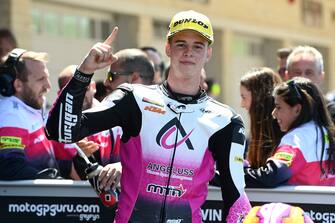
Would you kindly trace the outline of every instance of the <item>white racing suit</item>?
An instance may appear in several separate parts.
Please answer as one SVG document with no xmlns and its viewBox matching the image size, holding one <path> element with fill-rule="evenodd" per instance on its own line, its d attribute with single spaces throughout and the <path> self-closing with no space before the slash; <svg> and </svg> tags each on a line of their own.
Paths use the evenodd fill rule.
<svg viewBox="0 0 335 223">
<path fill-rule="evenodd" d="M 123 85 L 109 96 L 110 104 L 99 108 L 91 109 L 82 113 L 81 109 L 86 89 L 90 81 L 90 76 L 76 71 L 74 77 L 62 92 L 55 104 L 49 116 L 47 123 L 47 135 L 51 139 L 69 143 L 74 142 L 88 135 L 117 126 L 121 127 L 123 131 L 121 152 L 122 174 L 121 180 L 122 190 L 116 215 L 115 222 L 186 222 L 198 223 L 202 221 L 201 212 L 201 205 L 205 202 L 208 191 L 208 182 L 213 177 L 215 163 L 221 175 L 224 221 L 229 223 L 242 222 L 243 217 L 250 209 L 250 204 L 244 190 L 243 156 L 245 143 L 244 126 L 239 116 L 229 107 L 219 103 L 208 96 L 205 92 L 201 92 L 196 96 L 184 96 L 173 93 L 169 88 L 167 83 L 160 85 L 147 86 L 139 85 Z"/>
</svg>

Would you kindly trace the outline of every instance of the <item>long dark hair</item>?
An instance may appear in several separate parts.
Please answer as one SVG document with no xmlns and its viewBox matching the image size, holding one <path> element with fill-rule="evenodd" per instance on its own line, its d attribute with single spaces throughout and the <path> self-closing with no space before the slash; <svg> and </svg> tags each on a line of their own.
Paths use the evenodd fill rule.
<svg viewBox="0 0 335 223">
<path fill-rule="evenodd" d="M 320 166 L 322 173 L 325 173 L 325 169 L 323 167 L 322 162 L 324 155 L 328 156 L 328 163 L 327 167 L 328 173 L 334 172 L 335 162 L 335 128 L 330 115 L 327 109 L 326 103 L 322 93 L 318 87 L 308 79 L 300 77 L 296 77 L 291 80 L 276 87 L 274 91 L 274 95 L 279 96 L 289 105 L 292 106 L 299 104 L 301 104 L 301 110 L 299 115 L 289 128 L 289 130 L 293 129 L 301 125 L 310 121 L 314 121 L 317 130 L 321 131 L 322 147 L 320 162 Z M 329 148 L 325 148 L 327 139 L 329 142 Z M 324 128 L 326 131 L 325 133 Z"/>
<path fill-rule="evenodd" d="M 241 79 L 240 84 L 246 88 L 247 90 L 251 92 L 251 104 L 249 109 L 250 123 L 250 139 L 248 149 L 247 158 L 252 168 L 258 168 L 266 163 L 267 158 L 269 158 L 279 143 L 282 134 L 276 120 L 274 120 L 271 113 L 274 107 L 274 100 L 272 93 L 275 86 L 281 83 L 281 79 L 272 69 L 265 67 L 260 68 L 255 68 L 246 73 Z"/>
</svg>

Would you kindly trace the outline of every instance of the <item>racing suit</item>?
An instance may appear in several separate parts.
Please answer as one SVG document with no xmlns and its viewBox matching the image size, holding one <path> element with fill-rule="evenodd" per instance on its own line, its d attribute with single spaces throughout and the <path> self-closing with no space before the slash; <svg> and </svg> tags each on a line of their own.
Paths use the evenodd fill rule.
<svg viewBox="0 0 335 223">
<path fill-rule="evenodd" d="M 116 215 L 115 222 L 193 222 L 197 223 L 201 222 L 201 205 L 205 202 L 208 191 L 208 183 L 214 174 L 214 166 L 215 160 L 221 177 L 224 221 L 230 223 L 240 222 L 250 209 L 250 204 L 244 190 L 243 163 L 243 158 L 245 139 L 243 122 L 230 108 L 215 101 L 202 91 L 196 96 L 181 96 L 171 91 L 166 81 L 163 85 L 146 86 L 140 85 L 122 85 L 112 93 L 113 101 L 112 105 L 98 108 L 82 113 L 81 109 L 86 87 L 89 83 L 91 76 L 83 74 L 77 70 L 73 78 L 62 92 L 49 115 L 46 127 L 47 135 L 51 139 L 69 143 L 79 140 L 87 135 L 117 126 L 123 129 L 121 153 L 122 174 L 121 179 L 122 190 Z"/>
<path fill-rule="evenodd" d="M 68 177 L 71 169 L 71 161 L 61 160 L 56 161 L 52 145 L 50 141 L 46 138 L 44 130 L 44 124 L 42 116 L 42 110 L 35 109 L 27 105 L 21 100 L 14 96 L 9 97 L 4 97 L 0 102 L 0 112 L 1 116 L 0 123 L 0 179 L 5 180 L 17 180 L 41 178 L 50 178 L 47 176 L 43 176 L 38 173 L 43 170 L 48 170 L 48 168 L 52 168 L 60 170 L 60 174 L 65 177 Z"/>
<path fill-rule="evenodd" d="M 327 152 L 325 152 L 322 158 L 322 137 L 325 137 L 325 149 L 329 148 L 328 135 L 325 128 L 323 128 L 324 135 L 321 133 L 320 128 L 316 128 L 316 125 L 314 121 L 305 123 L 296 128 L 291 130 L 284 135 L 280 143 L 273 156 L 269 158 L 264 166 L 257 169 L 247 168 L 245 170 L 245 176 L 247 187 L 275 187 L 283 184 L 296 185 L 318 185 L 335 186 L 335 175 L 327 172 L 323 173 L 320 167 L 322 164 L 324 170 L 327 170 L 328 156 Z"/>
</svg>

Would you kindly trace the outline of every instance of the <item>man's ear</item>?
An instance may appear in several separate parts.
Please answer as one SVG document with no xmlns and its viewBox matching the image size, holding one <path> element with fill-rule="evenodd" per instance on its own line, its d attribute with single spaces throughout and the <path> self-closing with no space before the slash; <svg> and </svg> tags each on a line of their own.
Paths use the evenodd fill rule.
<svg viewBox="0 0 335 223">
<path fill-rule="evenodd" d="M 212 49 L 213 51 L 212 47 L 208 47 L 207 51 L 206 62 L 207 62 L 211 59 L 212 55 Z"/>
<path fill-rule="evenodd" d="M 23 86 L 23 82 L 20 80 L 16 78 L 13 83 L 13 86 L 15 90 L 15 93 L 20 93 L 22 92 L 24 87 Z"/>
<path fill-rule="evenodd" d="M 165 45 L 165 51 L 167 56 L 170 57 L 171 53 L 171 46 L 168 40 Z"/>
<path fill-rule="evenodd" d="M 131 83 L 138 83 L 142 84 L 142 80 L 140 74 L 138 72 L 134 72 L 131 76 Z"/>
</svg>

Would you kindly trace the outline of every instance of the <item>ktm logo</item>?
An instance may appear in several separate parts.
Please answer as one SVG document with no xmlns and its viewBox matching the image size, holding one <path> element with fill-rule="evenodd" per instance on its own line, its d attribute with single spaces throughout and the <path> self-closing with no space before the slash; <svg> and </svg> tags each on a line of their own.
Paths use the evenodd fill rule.
<svg viewBox="0 0 335 223">
<path fill-rule="evenodd" d="M 166 112 L 166 111 L 160 108 L 153 106 L 145 106 L 144 110 L 146 110 L 152 112 L 158 113 L 161 114 L 165 114 Z"/>
</svg>

